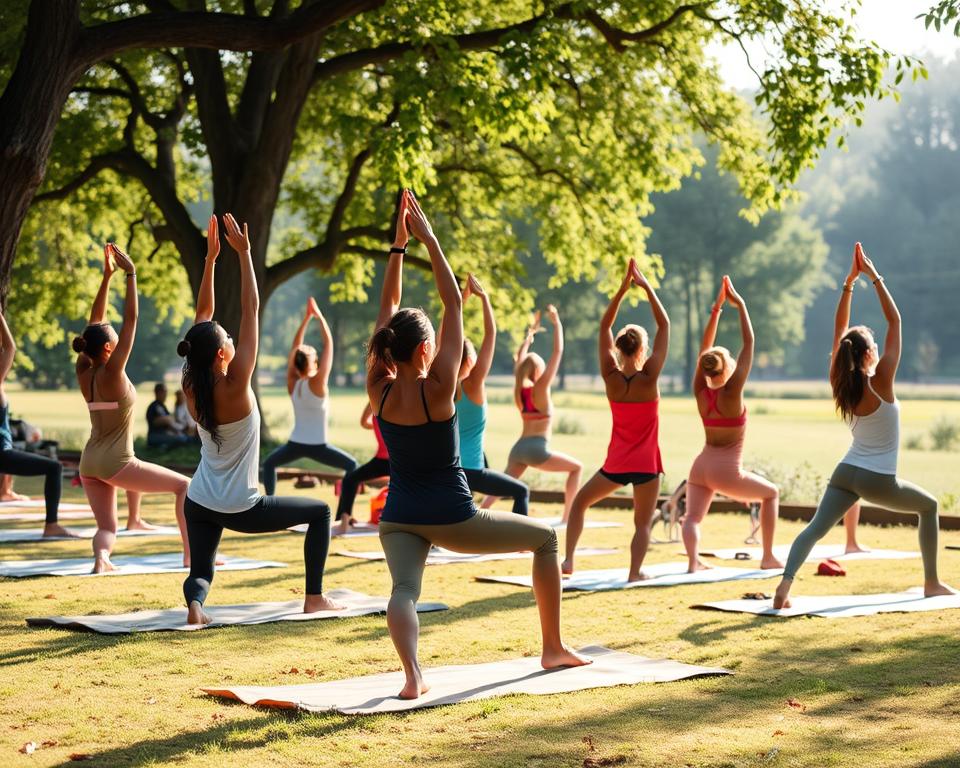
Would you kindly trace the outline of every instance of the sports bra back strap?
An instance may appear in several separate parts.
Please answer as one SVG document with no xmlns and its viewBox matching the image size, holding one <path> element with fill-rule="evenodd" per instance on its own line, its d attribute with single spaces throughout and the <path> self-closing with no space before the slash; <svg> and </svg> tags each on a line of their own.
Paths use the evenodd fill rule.
<svg viewBox="0 0 960 768">
<path fill-rule="evenodd" d="M 421 398 L 425 413 L 428 422 L 432 422 L 432 419 L 430 415 L 424 390 L 425 379 L 421 379 L 420 384 L 420 390 Z"/>
<path fill-rule="evenodd" d="M 715 390 L 707 387 L 705 391 L 708 404 L 707 416 L 714 411 L 721 415 L 717 406 L 719 394 L 719 390 Z"/>
<path fill-rule="evenodd" d="M 638 375 L 639 371 L 638 371 L 631 375 L 627 376 L 621 372 L 621 375 L 624 379 L 626 391 L 629 392 L 631 381 Z"/>
<path fill-rule="evenodd" d="M 382 415 L 382 411 L 386 399 L 394 382 L 391 380 L 385 385 L 381 395 L 380 401 L 377 414 L 378 418 Z"/>
</svg>

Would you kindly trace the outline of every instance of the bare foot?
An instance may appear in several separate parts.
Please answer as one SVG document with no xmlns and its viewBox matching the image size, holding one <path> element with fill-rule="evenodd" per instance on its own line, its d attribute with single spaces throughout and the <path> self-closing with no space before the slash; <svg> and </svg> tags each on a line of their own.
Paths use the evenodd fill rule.
<svg viewBox="0 0 960 768">
<path fill-rule="evenodd" d="M 761 559 L 760 569 L 776 569 L 783 568 L 784 564 L 772 554 Z"/>
<path fill-rule="evenodd" d="M 400 699 L 410 700 L 418 698 L 429 691 L 430 687 L 419 675 L 412 679 L 408 679 L 398 695 Z"/>
<path fill-rule="evenodd" d="M 938 581 L 931 583 L 926 583 L 924 587 L 924 597 L 930 597 L 946 595 L 952 595 L 957 593 L 956 590 Z"/>
<path fill-rule="evenodd" d="M 776 609 L 791 608 L 791 602 L 789 599 L 789 592 L 792 585 L 792 580 L 783 579 L 778 586 L 773 599 L 773 608 Z"/>
<path fill-rule="evenodd" d="M 709 570 L 713 569 L 713 566 L 705 562 L 702 559 L 698 558 L 693 568 L 688 567 L 688 573 L 693 573 L 698 571 Z"/>
<path fill-rule="evenodd" d="M 77 534 L 70 531 L 61 525 L 56 523 L 46 524 L 43 529 L 42 538 L 80 538 Z"/>
<path fill-rule="evenodd" d="M 544 650 L 541 657 L 541 664 L 544 669 L 551 669 L 561 667 L 572 667 L 588 665 L 593 663 L 592 659 L 576 652 L 564 643 L 559 649 L 550 651 Z"/>
<path fill-rule="evenodd" d="M 856 543 L 852 544 L 848 544 L 845 549 L 844 554 L 863 553 L 867 553 L 871 551 L 869 548 L 861 546 Z"/>
<path fill-rule="evenodd" d="M 110 552 L 106 550 L 102 550 L 96 553 L 92 573 L 97 574 L 115 571 L 119 569 L 110 560 Z"/>
<path fill-rule="evenodd" d="M 332 600 L 324 595 L 309 594 L 305 596 L 304 607 L 304 613 L 311 613 L 321 611 L 335 611 L 344 609 L 346 606 Z"/>
<path fill-rule="evenodd" d="M 561 564 L 561 571 L 562 575 L 572 575 L 574 571 L 573 560 L 571 559 L 565 559 Z"/>
<path fill-rule="evenodd" d="M 126 530 L 130 531 L 137 530 L 157 530 L 158 526 L 149 523 L 141 519 L 135 520 L 128 520 Z"/>
<path fill-rule="evenodd" d="M 334 525 L 331 532 L 333 536 L 339 536 L 347 534 L 350 530 L 351 520 L 350 516 L 344 515 L 337 524 Z"/>
<path fill-rule="evenodd" d="M 635 573 L 628 574 L 627 583 L 646 580 L 650 578 L 646 573 L 642 571 Z"/>
<path fill-rule="evenodd" d="M 210 623 L 211 619 L 203 610 L 202 604 L 197 601 L 192 601 L 188 607 L 187 624 L 192 625 L 206 625 Z"/>
<path fill-rule="evenodd" d="M 30 497 L 26 495 L 17 493 L 13 491 L 11 491 L 0 495 L 0 501 L 5 502 L 19 501 L 20 502 L 29 501 Z"/>
</svg>

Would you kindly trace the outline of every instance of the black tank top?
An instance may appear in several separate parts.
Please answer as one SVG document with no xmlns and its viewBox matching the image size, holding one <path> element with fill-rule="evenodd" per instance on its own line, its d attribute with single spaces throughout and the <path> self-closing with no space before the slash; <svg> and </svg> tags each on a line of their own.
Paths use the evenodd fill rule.
<svg viewBox="0 0 960 768">
<path fill-rule="evenodd" d="M 419 425 L 401 425 L 392 423 L 382 418 L 383 405 L 394 382 L 389 382 L 384 388 L 377 415 L 378 424 L 389 453 L 390 471 L 389 489 L 381 521 L 410 524 L 449 524 L 462 522 L 476 514 L 473 498 L 460 464 L 459 451 L 459 434 L 456 413 L 448 420 L 435 422 L 430 417 L 421 379 L 421 397 L 427 422 Z"/>
</svg>

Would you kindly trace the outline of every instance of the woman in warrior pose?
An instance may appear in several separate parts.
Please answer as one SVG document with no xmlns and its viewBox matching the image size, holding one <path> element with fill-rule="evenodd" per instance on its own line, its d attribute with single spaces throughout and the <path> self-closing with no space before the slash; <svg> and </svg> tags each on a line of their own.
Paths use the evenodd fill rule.
<svg viewBox="0 0 960 768">
<path fill-rule="evenodd" d="M 330 536 L 330 509 L 324 502 L 301 497 L 261 496 L 258 486 L 260 415 L 251 385 L 258 351 L 259 325 L 259 298 L 246 224 L 241 228 L 230 213 L 224 216 L 226 239 L 239 256 L 241 317 L 238 344 L 213 318 L 215 306 L 214 271 L 220 247 L 217 217 L 211 216 L 208 229 L 208 252 L 197 301 L 195 323 L 178 346 L 177 352 L 184 360 L 182 386 L 190 413 L 196 422 L 201 441 L 200 462 L 187 490 L 185 513 L 192 556 L 191 570 L 183 586 L 190 624 L 210 623 L 202 608 L 214 577 L 215 555 L 224 529 L 248 533 L 279 532 L 297 524 L 309 524 L 304 540 L 305 586 L 304 613 L 341 608 L 323 594 L 322 583 Z"/>
<path fill-rule="evenodd" d="M 706 445 L 691 467 L 688 479 L 686 512 L 682 527 L 682 534 L 691 572 L 709 567 L 699 559 L 700 524 L 708 511 L 716 491 L 742 502 L 759 501 L 762 542 L 761 568 L 779 568 L 783 565 L 773 554 L 774 528 L 778 514 L 779 494 L 777 487 L 762 477 L 744 470 L 741 462 L 747 421 L 743 392 L 753 362 L 754 334 L 745 302 L 735 289 L 729 278 L 725 276 L 704 333 L 693 385 L 693 390 L 705 431 Z M 738 309 L 743 347 L 735 361 L 727 348 L 714 345 L 720 315 L 725 301 Z"/>
<path fill-rule="evenodd" d="M 600 368 L 612 414 L 613 428 L 605 464 L 580 490 L 574 500 L 567 526 L 566 557 L 562 565 L 563 574 L 573 573 L 575 549 L 582 530 L 586 509 L 625 485 L 633 485 L 635 531 L 632 539 L 628 581 L 643 579 L 641 567 L 649 545 L 651 521 L 656 510 L 663 467 L 659 447 L 659 376 L 665 362 L 669 344 L 669 319 L 653 288 L 639 270 L 635 261 L 631 259 L 620 287 L 612 299 L 600 322 L 599 343 Z M 644 289 L 658 328 L 651 351 L 646 329 L 632 324 L 626 325 L 614 339 L 612 330 L 621 304 L 632 284 Z"/>
<path fill-rule="evenodd" d="M 82 485 L 97 522 L 97 531 L 93 539 L 94 573 L 115 570 L 110 560 L 117 532 L 117 488 L 127 490 L 131 509 L 139 510 L 139 493 L 173 493 L 176 501 L 176 515 L 184 548 L 184 566 L 191 565 L 184 520 L 184 507 L 188 478 L 159 465 L 140 461 L 134 456 L 132 427 L 136 391 L 126 374 L 125 368 L 133 347 L 138 317 L 138 303 L 135 268 L 131 259 L 114 244 L 106 244 L 103 277 L 90 314 L 89 323 L 81 335 L 73 339 L 73 350 L 77 352 L 76 369 L 77 380 L 87 404 L 92 425 L 91 434 L 82 452 L 79 469 Z M 105 319 L 110 280 L 117 267 L 124 272 L 126 289 L 122 328 L 119 336 Z"/>
<path fill-rule="evenodd" d="M 919 517 L 918 532 L 923 564 L 925 596 L 953 594 L 953 590 L 940 581 L 937 568 L 938 536 L 938 501 L 924 489 L 897 477 L 900 417 L 900 405 L 895 396 L 894 385 L 901 354 L 901 318 L 893 298 L 871 260 L 864 253 L 861 244 L 856 243 L 850 271 L 842 289 L 835 320 L 830 379 L 837 410 L 850 427 L 853 439 L 851 447 L 836 468 L 811 522 L 798 536 L 791 547 L 783 577 L 774 597 L 774 608 L 790 607 L 789 593 L 797 571 L 815 545 L 861 497 L 889 509 L 916 512 Z M 864 326 L 849 326 L 854 284 L 861 273 L 874 284 L 887 325 L 882 356 L 879 352 L 872 331 Z"/>
<path fill-rule="evenodd" d="M 401 698 L 416 698 L 428 690 L 417 656 L 419 627 L 416 609 L 427 555 L 432 544 L 461 552 L 484 553 L 532 550 L 534 592 L 539 609 L 543 645 L 541 659 L 544 669 L 590 663 L 563 643 L 560 632 L 561 583 L 555 531 L 548 525 L 518 514 L 476 509 L 459 460 L 458 431 L 454 399 L 463 350 L 462 294 L 429 223 L 413 195 L 407 190 L 401 199 L 394 244 L 386 270 L 377 329 L 370 342 L 367 391 L 390 455 L 391 485 L 378 530 L 394 585 L 387 611 L 388 628 L 404 669 L 406 682 L 399 694 Z M 408 225 L 411 234 L 427 247 L 444 312 L 438 337 L 422 309 L 400 309 L 403 258 L 408 238 Z"/>
<path fill-rule="evenodd" d="M 287 462 L 306 457 L 318 463 L 338 468 L 348 473 L 357 468 L 355 458 L 327 442 L 329 397 L 328 383 L 333 361 L 333 338 L 327 323 L 314 299 L 310 298 L 302 321 L 295 336 L 289 356 L 287 372 L 287 388 L 294 408 L 294 428 L 287 443 L 273 451 L 263 463 L 263 477 L 266 494 L 273 495 L 276 487 L 276 468 Z M 317 318 L 323 337 L 323 348 L 320 356 L 314 347 L 304 344 L 304 336 L 311 318 Z"/>
</svg>

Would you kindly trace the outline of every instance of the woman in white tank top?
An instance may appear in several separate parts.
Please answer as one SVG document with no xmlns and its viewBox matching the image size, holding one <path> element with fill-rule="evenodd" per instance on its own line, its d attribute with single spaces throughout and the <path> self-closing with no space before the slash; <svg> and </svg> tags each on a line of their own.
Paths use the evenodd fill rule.
<svg viewBox="0 0 960 768">
<path fill-rule="evenodd" d="M 333 360 L 333 340 L 329 327 L 315 300 L 311 297 L 307 303 L 305 314 L 293 341 L 288 361 L 287 386 L 294 410 L 294 427 L 287 443 L 279 447 L 268 456 L 263 465 L 263 479 L 266 492 L 269 496 L 275 492 L 278 466 L 303 458 L 308 458 L 318 463 L 343 470 L 345 474 L 357 468 L 357 462 L 354 457 L 327 442 L 328 412 L 328 382 Z M 305 332 L 312 317 L 318 320 L 323 338 L 323 347 L 320 356 L 314 347 L 304 344 Z"/>
<path fill-rule="evenodd" d="M 773 603 L 775 609 L 790 607 L 789 593 L 797 571 L 805 561 L 814 545 L 836 525 L 844 514 L 862 498 L 889 509 L 916 512 L 919 516 L 918 531 L 924 571 L 924 594 L 928 597 L 955 592 L 939 580 L 937 569 L 938 532 L 938 500 L 921 488 L 897 477 L 900 407 L 894 393 L 894 381 L 901 354 L 901 318 L 890 292 L 860 245 L 856 243 L 850 274 L 844 284 L 836 314 L 830 379 L 837 409 L 851 428 L 853 443 L 834 473 L 812 520 L 792 545 Z M 888 326 L 881 357 L 871 330 L 863 326 L 849 327 L 854 284 L 861 273 L 873 282 Z"/>
</svg>

